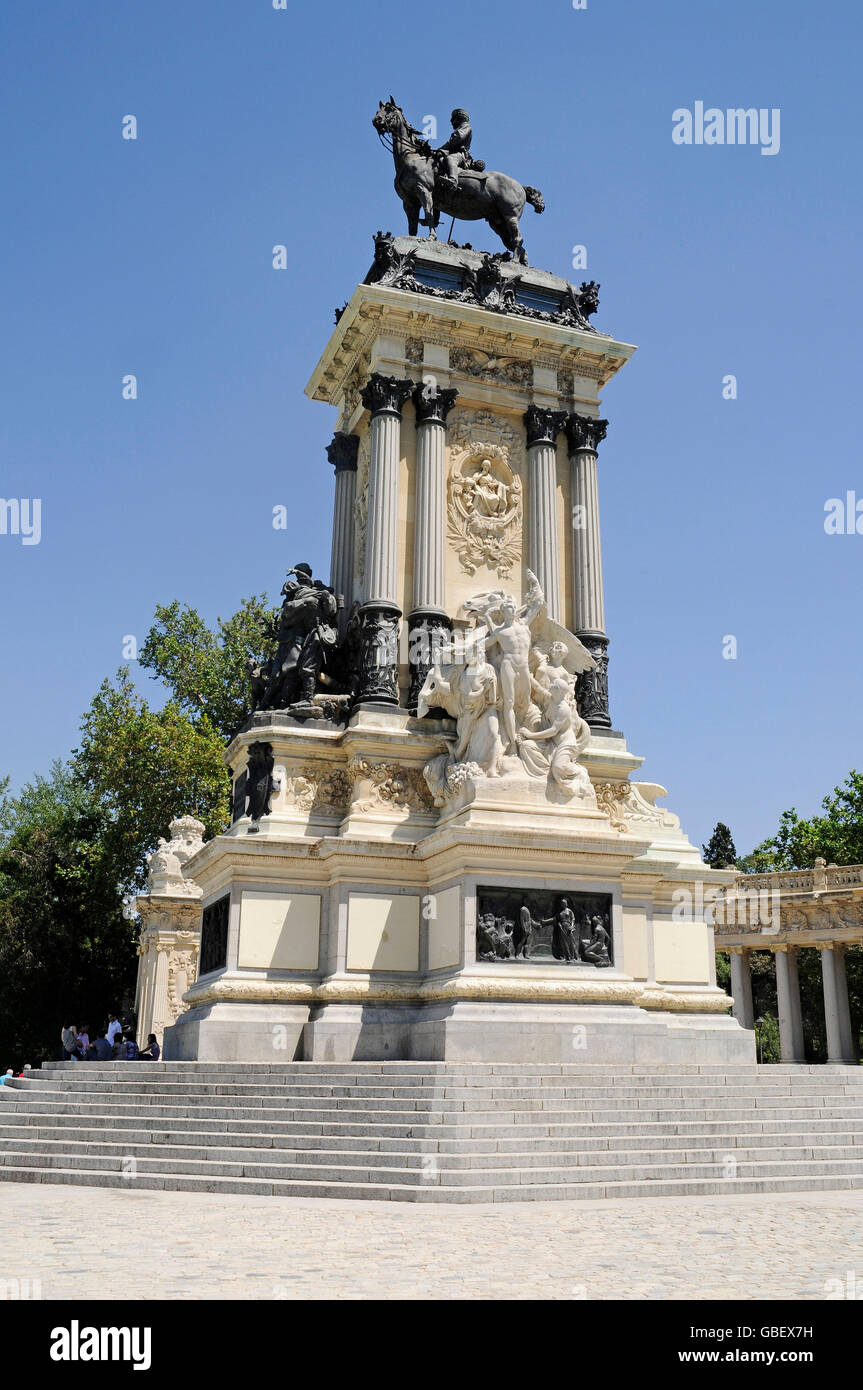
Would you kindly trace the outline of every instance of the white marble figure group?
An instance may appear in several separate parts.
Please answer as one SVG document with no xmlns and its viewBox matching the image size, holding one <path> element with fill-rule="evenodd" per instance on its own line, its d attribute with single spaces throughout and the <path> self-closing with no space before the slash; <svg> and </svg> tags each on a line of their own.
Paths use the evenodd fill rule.
<svg viewBox="0 0 863 1390">
<path fill-rule="evenodd" d="M 579 798 L 594 806 L 593 786 L 578 757 L 589 741 L 589 727 L 578 713 L 575 694 L 576 675 L 593 667 L 593 657 L 575 636 L 548 618 L 543 593 L 535 576 L 529 570 L 526 600 L 520 607 L 514 597 L 499 589 L 479 595 L 463 603 L 459 616 L 473 623 L 457 646 L 450 647 L 428 673 L 419 698 L 419 716 L 441 707 L 456 720 L 456 740 L 449 750 L 429 761 L 423 773 L 438 806 L 443 806 L 469 780 L 506 777 L 544 779 L 556 792 L 555 799 Z"/>
</svg>

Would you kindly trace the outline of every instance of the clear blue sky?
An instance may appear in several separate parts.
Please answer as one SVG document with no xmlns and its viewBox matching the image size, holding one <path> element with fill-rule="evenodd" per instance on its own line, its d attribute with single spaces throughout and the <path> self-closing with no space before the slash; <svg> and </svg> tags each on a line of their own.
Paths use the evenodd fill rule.
<svg viewBox="0 0 863 1390">
<path fill-rule="evenodd" d="M 123 635 L 145 636 L 155 603 L 180 597 L 214 620 L 252 592 L 276 594 L 286 565 L 300 559 L 328 568 L 333 474 L 324 457 L 334 413 L 302 394 L 340 305 L 367 271 L 375 229 L 404 230 L 390 165 L 369 123 L 380 98 L 392 91 L 414 121 L 468 106 L 477 155 L 543 190 L 548 212 L 523 220 L 532 263 L 567 275 L 573 244 L 588 245 L 588 277 L 602 281 L 598 326 L 641 347 L 605 394 L 603 408 L 611 423 L 600 462 L 612 715 L 698 843 L 720 817 L 731 825 L 741 853 L 772 830 L 786 805 L 808 814 L 852 766 L 862 766 L 860 600 L 863 536 L 826 536 L 824 500 L 863 488 L 860 436 L 860 21 L 858 4 L 596 0 L 577 13 L 569 0 L 487 4 L 299 3 L 277 12 L 269 0 L 45 0 L 6 8 L 2 21 L 4 236 L 0 496 L 42 498 L 44 535 L 38 547 L 1 535 L 0 768 L 17 784 L 75 746 L 80 716 L 101 680 L 120 664 Z M 781 109 L 781 150 L 673 144 L 672 110 L 704 104 Z M 275 504 L 293 507 L 289 532 L 271 529 Z M 291 270 L 271 269 L 273 244 L 288 244 Z M 137 375 L 139 400 L 122 400 L 121 378 Z M 138 141 L 121 140 L 121 119 L 137 116 Z M 739 399 L 722 400 L 724 374 L 738 376 Z M 722 659 L 724 635 L 738 637 L 738 660 Z"/>
</svg>

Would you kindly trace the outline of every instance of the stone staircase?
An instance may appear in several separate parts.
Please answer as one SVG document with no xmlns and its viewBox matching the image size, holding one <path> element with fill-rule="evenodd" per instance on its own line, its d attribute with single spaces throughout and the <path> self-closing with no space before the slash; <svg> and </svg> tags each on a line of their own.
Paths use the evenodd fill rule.
<svg viewBox="0 0 863 1390">
<path fill-rule="evenodd" d="M 574 1065 L 394 1063 L 54 1063 L 0 1088 L 0 1180 L 291 1196 L 461 1202 L 631 1197 L 836 1189 L 863 1186 L 863 1068 L 820 1066 L 630 1068 Z"/>
</svg>

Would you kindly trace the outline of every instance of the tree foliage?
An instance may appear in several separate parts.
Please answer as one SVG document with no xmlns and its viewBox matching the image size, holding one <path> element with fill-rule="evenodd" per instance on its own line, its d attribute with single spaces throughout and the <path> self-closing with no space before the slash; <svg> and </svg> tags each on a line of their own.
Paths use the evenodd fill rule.
<svg viewBox="0 0 863 1390">
<path fill-rule="evenodd" d="M 131 1004 L 135 983 L 135 925 L 124 916 L 119 867 L 113 857 L 105 810 L 71 767 L 57 763 L 48 777 L 38 777 L 15 798 L 5 793 L 0 804 L 0 1066 L 34 1064 L 59 1055 L 59 1032 L 63 1021 L 89 1022 L 94 1029 L 104 1026 L 107 1010 Z"/>
<path fill-rule="evenodd" d="M 837 865 L 863 863 L 863 774 L 853 769 L 846 780 L 821 802 L 824 814 L 807 820 L 800 818 L 794 808 L 783 812 L 777 834 L 761 842 L 750 854 L 739 862 L 743 872 L 767 872 L 811 868 L 818 856 Z"/>
<path fill-rule="evenodd" d="M 259 662 L 273 652 L 273 613 L 262 596 L 245 600 L 236 614 L 210 629 L 195 610 L 177 602 L 159 607 L 141 652 L 141 662 L 166 684 L 170 696 L 162 709 L 155 711 L 137 691 L 126 667 L 102 684 L 82 719 L 80 743 L 68 764 L 54 766 L 49 777 L 38 776 L 15 797 L 9 794 L 9 778 L 0 778 L 0 1067 L 58 1056 L 60 1027 L 64 1021 L 89 1022 L 94 1030 L 103 1027 L 108 1009 L 131 1008 L 135 988 L 137 928 L 126 906 L 146 882 L 146 859 L 177 814 L 193 814 L 204 822 L 206 836 L 217 834 L 228 825 L 230 781 L 223 757 L 224 744 L 247 714 L 250 702 L 249 662 Z"/>
<path fill-rule="evenodd" d="M 278 613 L 269 607 L 265 596 L 254 596 L 243 601 L 238 611 L 227 620 L 217 619 L 215 630 L 210 629 L 195 609 L 176 601 L 157 607 L 154 622 L 140 650 L 140 665 L 151 670 L 167 685 L 178 707 L 196 724 L 203 716 L 226 739 L 231 738 L 247 715 L 251 701 L 249 662 L 258 663 L 274 652 L 273 625 Z"/>
<path fill-rule="evenodd" d="M 705 862 L 710 867 L 720 869 L 734 867 L 736 863 L 736 850 L 730 829 L 722 822 L 717 822 L 708 844 L 702 846 L 702 855 Z"/>
<path fill-rule="evenodd" d="M 104 681 L 83 719 L 81 744 L 74 756 L 74 768 L 105 814 L 104 832 L 124 886 L 142 888 L 146 878 L 146 856 L 167 833 L 170 821 L 178 814 L 194 814 L 204 823 L 207 837 L 220 832 L 228 823 L 230 780 L 224 763 L 222 739 L 205 712 L 194 723 L 181 711 L 178 701 L 170 700 L 161 711 L 153 711 L 135 689 L 126 668 L 120 668 L 113 682 Z"/>
</svg>

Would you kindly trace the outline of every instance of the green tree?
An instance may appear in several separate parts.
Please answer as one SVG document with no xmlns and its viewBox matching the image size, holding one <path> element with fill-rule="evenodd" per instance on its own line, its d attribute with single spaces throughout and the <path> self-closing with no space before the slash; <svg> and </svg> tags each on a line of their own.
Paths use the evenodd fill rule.
<svg viewBox="0 0 863 1390">
<path fill-rule="evenodd" d="M 104 815 L 103 832 L 123 886 L 128 890 L 142 887 L 146 879 L 146 856 L 167 833 L 171 819 L 178 814 L 195 814 L 204 824 L 207 837 L 218 833 L 228 825 L 230 781 L 223 757 L 224 741 L 206 713 L 200 713 L 194 722 L 183 713 L 177 700 L 170 700 L 161 711 L 152 711 L 134 687 L 126 667 L 120 667 L 114 681 L 104 681 L 83 719 L 81 743 L 73 758 L 74 771 L 96 799 Z"/>
<path fill-rule="evenodd" d="M 250 663 L 260 663 L 275 651 L 274 624 L 279 613 L 269 607 L 265 596 L 254 596 L 244 600 L 237 612 L 226 620 L 217 619 L 215 630 L 210 629 L 195 609 L 176 601 L 156 607 L 155 620 L 140 650 L 140 665 L 153 671 L 169 688 L 178 707 L 196 724 L 204 716 L 225 739 L 231 738 L 247 715 L 251 704 Z"/>
<path fill-rule="evenodd" d="M 119 867 L 113 858 L 104 809 L 70 766 L 56 763 L 49 777 L 38 777 L 13 798 L 5 790 L 0 805 L 0 1067 L 34 1064 L 59 1055 L 59 1030 L 64 1021 L 89 1022 L 94 1030 L 104 1025 L 107 1010 L 131 1006 L 134 993 L 136 928 L 124 913 Z"/>
<path fill-rule="evenodd" d="M 822 857 L 829 863 L 840 865 L 863 863 L 863 774 L 853 769 L 846 780 L 821 802 L 824 814 L 807 820 L 800 818 L 794 808 L 783 812 L 776 835 L 765 840 L 740 862 L 741 871 L 751 873 L 792 870 L 812 867 L 817 857 Z"/>
<path fill-rule="evenodd" d="M 720 869 L 734 867 L 736 863 L 736 850 L 730 829 L 722 822 L 717 822 L 707 846 L 702 845 L 702 855 L 705 862 L 710 867 Z"/>
</svg>

